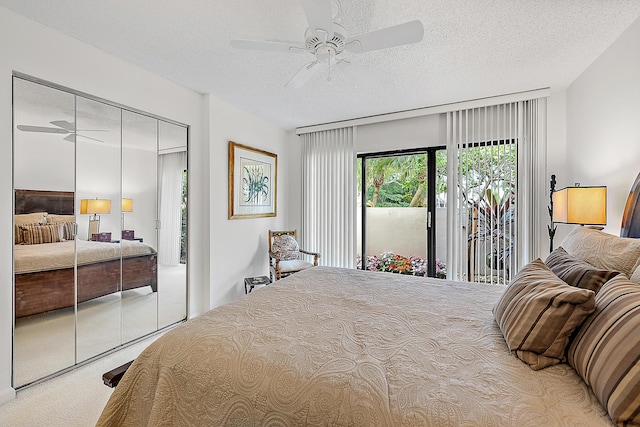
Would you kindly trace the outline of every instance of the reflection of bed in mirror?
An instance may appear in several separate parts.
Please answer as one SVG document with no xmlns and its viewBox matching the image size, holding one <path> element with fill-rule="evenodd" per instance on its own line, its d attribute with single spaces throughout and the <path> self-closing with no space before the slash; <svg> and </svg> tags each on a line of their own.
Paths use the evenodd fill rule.
<svg viewBox="0 0 640 427">
<path fill-rule="evenodd" d="M 640 172 L 632 186 L 624 210 L 620 236 L 623 237 L 640 238 Z"/>
<path fill-rule="evenodd" d="M 74 265 L 77 247 L 77 302 L 79 303 L 123 290 L 151 286 L 153 292 L 157 291 L 157 251 L 149 245 L 136 241 L 122 240 L 120 244 L 79 240 L 73 240 L 74 192 L 16 190 L 14 267 L 15 277 L 15 318 L 73 306 L 75 302 Z"/>
</svg>

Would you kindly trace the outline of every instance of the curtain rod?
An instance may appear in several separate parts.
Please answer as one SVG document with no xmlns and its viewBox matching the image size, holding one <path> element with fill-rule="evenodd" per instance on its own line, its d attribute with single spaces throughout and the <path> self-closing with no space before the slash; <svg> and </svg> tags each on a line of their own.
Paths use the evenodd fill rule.
<svg viewBox="0 0 640 427">
<path fill-rule="evenodd" d="M 551 96 L 549 87 L 540 89 L 497 96 L 434 106 L 383 114 L 329 123 L 307 126 L 296 128 L 296 135 L 300 135 L 320 131 L 337 129 L 347 127 L 378 123 L 430 115 L 443 113 L 460 110 L 475 108 L 539 98 Z"/>
</svg>

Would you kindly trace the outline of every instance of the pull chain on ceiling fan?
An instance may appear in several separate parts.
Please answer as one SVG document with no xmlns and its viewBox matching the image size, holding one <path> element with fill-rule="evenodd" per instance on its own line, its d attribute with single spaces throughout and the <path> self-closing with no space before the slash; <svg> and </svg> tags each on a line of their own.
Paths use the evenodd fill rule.
<svg viewBox="0 0 640 427">
<path fill-rule="evenodd" d="M 293 43 L 247 40 L 232 40 L 231 45 L 236 48 L 241 49 L 291 53 L 308 53 L 314 56 L 314 60 L 306 64 L 286 83 L 285 87 L 290 86 L 297 88 L 302 87 L 323 65 L 328 67 L 328 81 L 332 76 L 332 70 L 348 68 L 351 63 L 344 58 L 348 54 L 355 54 L 394 47 L 418 42 L 422 40 L 424 33 L 423 23 L 417 20 L 349 37 L 346 30 L 339 24 L 333 21 L 331 6 L 331 0 L 300 0 L 309 25 L 304 35 L 305 41 L 304 46 Z"/>
</svg>

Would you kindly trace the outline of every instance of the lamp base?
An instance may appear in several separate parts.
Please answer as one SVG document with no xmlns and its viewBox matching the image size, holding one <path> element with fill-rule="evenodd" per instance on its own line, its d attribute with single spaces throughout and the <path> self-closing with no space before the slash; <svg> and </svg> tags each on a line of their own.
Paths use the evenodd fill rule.
<svg viewBox="0 0 640 427">
<path fill-rule="evenodd" d="M 99 218 L 95 219 L 90 219 L 89 221 L 89 225 L 88 240 L 92 240 L 92 235 L 94 234 L 98 234 L 99 232 L 99 226 L 100 222 Z"/>
</svg>

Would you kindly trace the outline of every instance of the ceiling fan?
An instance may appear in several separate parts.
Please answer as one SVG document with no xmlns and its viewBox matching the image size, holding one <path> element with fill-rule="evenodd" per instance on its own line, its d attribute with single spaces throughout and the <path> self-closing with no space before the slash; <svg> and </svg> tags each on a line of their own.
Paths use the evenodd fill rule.
<svg viewBox="0 0 640 427">
<path fill-rule="evenodd" d="M 67 136 L 63 139 L 71 142 L 75 142 L 76 135 L 85 138 L 100 142 L 104 141 L 84 135 L 77 134 L 77 132 L 89 131 L 96 132 L 106 132 L 106 130 L 76 130 L 74 123 L 63 120 L 58 120 L 49 122 L 56 127 L 37 126 L 25 125 L 18 125 L 16 126 L 18 130 L 30 132 L 50 133 L 57 134 L 66 134 Z"/>
<path fill-rule="evenodd" d="M 277 52 L 308 53 L 314 56 L 314 60 L 306 64 L 286 83 L 285 87 L 290 86 L 297 88 L 301 87 L 324 65 L 328 66 L 328 80 L 331 80 L 332 69 L 344 69 L 352 64 L 344 58 L 348 54 L 355 54 L 394 47 L 418 42 L 422 40 L 424 33 L 423 24 L 417 20 L 349 37 L 344 27 L 334 21 L 331 8 L 331 0 L 301 0 L 302 4 L 309 26 L 304 35 L 305 39 L 304 45 L 278 42 L 246 40 L 232 40 L 231 44 L 234 48 Z"/>
</svg>

